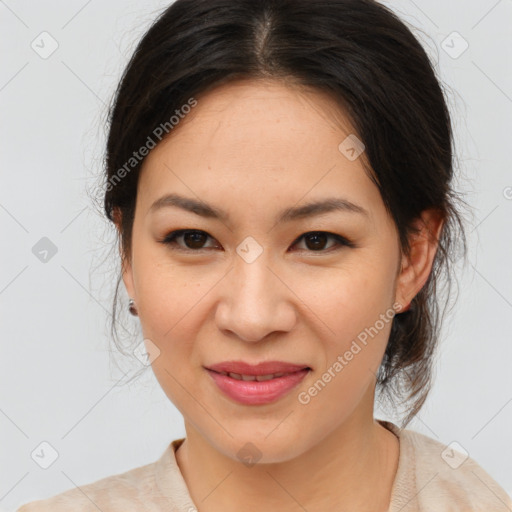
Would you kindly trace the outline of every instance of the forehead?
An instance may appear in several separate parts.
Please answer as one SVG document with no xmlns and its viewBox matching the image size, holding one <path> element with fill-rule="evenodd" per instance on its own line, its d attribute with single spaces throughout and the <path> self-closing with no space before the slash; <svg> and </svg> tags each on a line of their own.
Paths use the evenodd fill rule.
<svg viewBox="0 0 512 512">
<path fill-rule="evenodd" d="M 301 86 L 266 80 L 249 80 L 245 79 L 232 82 L 218 87 L 200 96 L 197 105 L 173 130 L 170 138 L 188 141 L 193 131 L 193 136 L 217 136 L 219 143 L 239 140 L 270 143 L 276 138 L 282 143 L 284 139 L 289 139 L 295 134 L 299 137 L 306 137 L 311 140 L 324 136 L 327 131 L 339 138 L 340 132 L 346 136 L 355 131 L 340 107 L 331 96 L 326 93 Z M 221 129 L 219 134 L 211 133 L 216 131 Z"/>
<path fill-rule="evenodd" d="M 302 199 L 311 200 L 338 191 L 340 195 L 365 202 L 378 200 L 380 195 L 364 169 L 362 158 L 350 159 L 339 149 L 340 144 L 355 132 L 341 109 L 328 94 L 273 82 L 244 80 L 224 85 L 196 98 L 198 103 L 179 123 L 167 137 L 145 158 L 139 183 L 146 209 L 150 208 L 150 203 L 166 192 L 179 192 L 218 204 L 229 202 L 234 196 L 244 205 L 258 200 L 265 203 L 264 209 L 270 206 L 269 201 L 282 201 L 296 203 Z"/>
</svg>

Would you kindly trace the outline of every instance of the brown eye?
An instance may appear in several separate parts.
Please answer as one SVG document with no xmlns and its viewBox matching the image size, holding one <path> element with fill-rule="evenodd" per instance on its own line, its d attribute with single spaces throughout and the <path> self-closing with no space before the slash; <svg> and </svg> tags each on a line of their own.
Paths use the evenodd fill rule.
<svg viewBox="0 0 512 512">
<path fill-rule="evenodd" d="M 339 248 L 342 246 L 355 247 L 350 241 L 339 235 L 332 233 L 319 231 L 317 232 L 311 232 L 303 234 L 297 239 L 296 243 L 301 240 L 304 240 L 306 246 L 306 250 L 312 252 L 328 252 L 328 249 L 335 248 Z M 329 239 L 334 240 L 334 243 L 326 248 L 327 242 Z"/>
<path fill-rule="evenodd" d="M 189 248 L 196 249 L 202 248 L 207 238 L 207 234 L 205 237 L 205 233 L 197 232 L 186 232 L 182 235 L 186 246 Z"/>
<path fill-rule="evenodd" d="M 218 248 L 218 246 L 204 246 L 208 239 L 215 240 L 205 232 L 200 230 L 187 230 L 183 229 L 174 231 L 169 234 L 160 242 L 169 246 L 173 249 L 185 251 L 197 252 L 204 249 Z M 309 252 L 329 252 L 330 249 L 338 250 L 342 246 L 355 247 L 353 243 L 341 236 L 333 233 L 319 231 L 302 234 L 293 244 L 294 246 L 304 239 L 305 247 L 300 248 Z M 335 242 L 328 245 L 329 239 Z"/>
<path fill-rule="evenodd" d="M 314 234 L 309 234 L 305 236 L 306 245 L 309 249 L 314 250 L 320 250 L 324 248 L 327 242 L 328 236 L 324 233 L 312 233 Z"/>
<path fill-rule="evenodd" d="M 170 233 L 160 242 L 170 246 L 174 249 L 182 250 L 199 251 L 197 250 L 212 248 L 204 246 L 208 239 L 214 239 L 205 232 L 198 230 L 178 230 Z M 178 240 L 182 240 L 184 243 L 178 243 Z"/>
</svg>

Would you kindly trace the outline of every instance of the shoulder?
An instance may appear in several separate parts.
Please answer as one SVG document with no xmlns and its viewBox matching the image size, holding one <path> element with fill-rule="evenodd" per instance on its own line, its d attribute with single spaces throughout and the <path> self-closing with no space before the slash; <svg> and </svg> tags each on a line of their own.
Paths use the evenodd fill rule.
<svg viewBox="0 0 512 512">
<path fill-rule="evenodd" d="M 505 491 L 466 451 L 460 444 L 453 442 L 447 445 L 418 432 L 405 429 L 400 432 L 400 443 L 401 451 L 396 485 L 403 498 L 407 499 L 412 507 L 403 502 L 404 512 L 411 510 L 460 510 L 466 512 L 510 512 L 512 508 L 512 501 Z"/>
<path fill-rule="evenodd" d="M 168 453 L 169 447 L 160 460 L 128 471 L 110 476 L 85 485 L 81 485 L 49 498 L 30 502 L 21 506 L 16 512 L 96 512 L 100 510 L 104 512 L 123 512 L 140 511 L 155 512 L 160 510 L 168 504 L 164 497 L 160 498 L 158 492 L 157 476 L 155 470 Z"/>
</svg>

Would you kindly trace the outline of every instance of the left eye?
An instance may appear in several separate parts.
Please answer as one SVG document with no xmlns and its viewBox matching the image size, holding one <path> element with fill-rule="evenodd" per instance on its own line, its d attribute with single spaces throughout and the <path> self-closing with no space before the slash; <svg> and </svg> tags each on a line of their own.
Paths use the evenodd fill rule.
<svg viewBox="0 0 512 512">
<path fill-rule="evenodd" d="M 193 252 L 198 250 L 213 248 L 202 246 L 208 238 L 215 240 L 205 232 L 200 230 L 177 230 L 168 234 L 161 242 L 162 243 L 169 246 L 173 249 Z M 305 233 L 296 239 L 293 245 L 304 239 L 306 245 L 306 249 L 310 252 L 325 252 L 327 239 L 334 240 L 334 244 L 326 249 L 330 249 L 337 246 L 355 247 L 348 239 L 333 233 L 318 231 Z M 177 243 L 177 239 L 183 239 L 185 246 Z"/>
<path fill-rule="evenodd" d="M 335 246 L 347 246 L 352 247 L 353 245 L 350 241 L 343 237 L 339 235 L 333 233 L 318 231 L 316 232 L 312 232 L 306 233 L 302 235 L 297 239 L 295 243 L 296 243 L 300 240 L 304 239 L 307 248 L 317 252 L 326 249 L 326 240 L 330 238 L 336 243 L 327 248 L 331 248 Z"/>
</svg>

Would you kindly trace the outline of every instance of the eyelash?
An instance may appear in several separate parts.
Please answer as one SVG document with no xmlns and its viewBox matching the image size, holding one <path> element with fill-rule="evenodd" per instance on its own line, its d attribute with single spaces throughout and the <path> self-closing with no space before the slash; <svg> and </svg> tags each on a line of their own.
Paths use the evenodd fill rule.
<svg viewBox="0 0 512 512">
<path fill-rule="evenodd" d="M 169 246 L 172 250 L 176 250 L 184 252 L 199 252 L 205 250 L 211 249 L 213 248 L 206 247 L 194 249 L 177 245 L 176 239 L 187 233 L 203 233 L 211 239 L 214 239 L 204 231 L 200 230 L 186 229 L 181 229 L 170 232 L 160 243 Z M 343 247 L 355 248 L 355 245 L 351 241 L 340 235 L 324 231 L 311 231 L 303 234 L 296 239 L 293 244 L 294 245 L 300 241 L 308 235 L 316 235 L 321 234 L 333 239 L 337 242 L 337 246 L 331 247 L 327 249 L 313 250 L 303 249 L 304 251 L 314 253 L 327 253 L 333 250 L 339 250 Z"/>
</svg>

